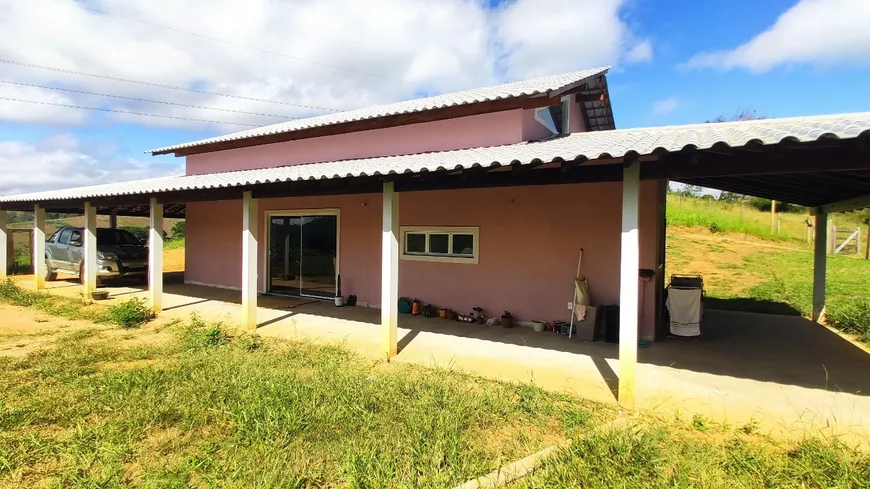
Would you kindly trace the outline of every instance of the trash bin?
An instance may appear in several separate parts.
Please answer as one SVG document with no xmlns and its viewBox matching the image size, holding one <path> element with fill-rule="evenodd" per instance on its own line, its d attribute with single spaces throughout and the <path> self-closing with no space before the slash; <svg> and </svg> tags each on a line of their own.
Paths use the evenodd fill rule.
<svg viewBox="0 0 870 489">
<path fill-rule="evenodd" d="M 619 305 L 608 305 L 601 308 L 601 312 L 602 316 L 601 320 L 603 325 L 604 333 L 604 341 L 608 343 L 619 343 Z"/>
</svg>

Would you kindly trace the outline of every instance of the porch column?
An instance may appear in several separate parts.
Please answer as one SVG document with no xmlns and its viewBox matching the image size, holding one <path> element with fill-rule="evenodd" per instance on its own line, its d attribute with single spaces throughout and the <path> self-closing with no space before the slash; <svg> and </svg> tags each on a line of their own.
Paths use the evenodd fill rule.
<svg viewBox="0 0 870 489">
<path fill-rule="evenodd" d="M 34 281 L 36 290 L 40 290 L 45 288 L 46 263 L 45 258 L 45 222 L 46 218 L 45 209 L 41 208 L 39 204 L 34 205 L 34 227 L 32 247 L 32 263 L 34 274 Z"/>
<path fill-rule="evenodd" d="M 620 283 L 619 378 L 619 387 L 618 400 L 625 407 L 633 408 L 635 400 L 635 376 L 637 357 L 639 284 L 639 238 L 638 229 L 640 164 L 636 160 L 624 169 L 622 204 L 622 226 L 620 256 Z"/>
<path fill-rule="evenodd" d="M 242 326 L 248 329 L 255 329 L 257 325 L 257 277 L 258 255 L 258 201 L 252 195 L 252 191 L 246 191 L 243 195 L 242 264 Z"/>
<path fill-rule="evenodd" d="M 383 187 L 382 257 L 382 273 L 381 280 L 382 284 L 381 307 L 382 350 L 388 360 L 397 354 L 398 283 L 399 229 L 399 195 L 394 191 L 394 182 L 384 182 Z"/>
<path fill-rule="evenodd" d="M 812 317 L 813 321 L 819 321 L 824 314 L 825 306 L 826 271 L 827 239 L 827 213 L 819 209 L 815 216 L 815 229 L 813 283 L 813 308 Z"/>
<path fill-rule="evenodd" d="M 114 229 L 118 227 L 117 222 L 117 209 L 113 207 L 110 211 L 109 220 L 109 228 L 110 228 Z"/>
<path fill-rule="evenodd" d="M 12 262 L 7 258 L 10 250 L 7 244 L 8 236 L 7 232 L 8 214 L 6 210 L 0 210 L 0 281 L 5 281 L 7 277 L 7 271 Z"/>
<path fill-rule="evenodd" d="M 89 202 L 85 202 L 84 207 L 84 217 L 83 256 L 84 264 L 83 268 L 84 276 L 82 279 L 84 296 L 89 297 L 92 292 L 96 290 L 97 286 L 97 277 L 96 262 L 97 256 L 96 223 L 97 215 L 95 206 Z"/>
<path fill-rule="evenodd" d="M 163 301 L 163 204 L 158 203 L 157 198 L 151 197 L 149 205 L 149 231 L 148 244 L 149 248 L 148 265 L 148 276 L 149 304 L 151 311 L 155 314 L 162 312 Z"/>
</svg>

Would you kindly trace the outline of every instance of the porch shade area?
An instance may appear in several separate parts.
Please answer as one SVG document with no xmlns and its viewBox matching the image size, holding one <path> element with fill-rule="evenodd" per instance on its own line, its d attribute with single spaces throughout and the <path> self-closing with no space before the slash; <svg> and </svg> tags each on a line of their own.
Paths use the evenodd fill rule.
<svg viewBox="0 0 870 489">
<path fill-rule="evenodd" d="M 326 162 L 218 173 L 169 177 L 0 197 L 0 210 L 37 210 L 36 237 L 44 230 L 44 212 L 107 212 L 151 214 L 151 236 L 158 240 L 163 217 L 184 216 L 184 203 L 229 200 L 243 202 L 242 232 L 231 239 L 242 240 L 241 290 L 244 325 L 257 327 L 256 308 L 258 257 L 261 236 L 256 217 L 259 198 L 362 194 L 379 194 L 383 196 L 381 286 L 383 352 L 388 358 L 396 354 L 396 328 L 398 277 L 398 222 L 404 193 L 438 190 L 622 182 L 621 217 L 620 300 L 622 307 L 620 313 L 620 401 L 627 405 L 633 404 L 638 333 L 638 215 L 641 205 L 637 192 L 643 180 L 672 180 L 810 206 L 819 220 L 829 213 L 870 206 L 870 113 L 575 133 L 540 141 L 484 148 Z M 820 315 L 824 307 L 824 256 L 817 253 L 814 301 Z M 152 308 L 160 310 L 160 285 L 150 283 Z M 150 270 L 151 280 L 159 281 L 159 270 Z M 35 259 L 45 251 L 35 243 Z"/>
</svg>

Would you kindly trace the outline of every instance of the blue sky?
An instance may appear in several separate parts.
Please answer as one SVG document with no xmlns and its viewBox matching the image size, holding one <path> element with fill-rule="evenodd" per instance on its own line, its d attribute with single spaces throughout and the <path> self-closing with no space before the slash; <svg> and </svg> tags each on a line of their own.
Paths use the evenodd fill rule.
<svg viewBox="0 0 870 489">
<path fill-rule="evenodd" d="M 346 110 L 410 98 L 422 91 L 443 92 L 607 64 L 614 66 L 608 78 L 618 128 L 699 122 L 745 109 L 767 117 L 870 111 L 870 0 L 743 0 L 721 1 L 635 0 L 444 0 L 435 3 L 423 0 L 291 0 L 286 2 L 217 0 L 27 0 L 0 0 L 0 59 L 175 86 L 200 88 L 225 94 Z M 243 126 L 140 117 L 0 100 L 0 194 L 49 189 L 183 172 L 183 159 L 144 156 L 145 150 L 247 128 Z M 304 108 L 191 93 L 0 63 L 0 80 L 207 107 L 200 110 L 0 83 L 0 97 L 259 125 L 281 121 L 275 118 L 240 115 L 238 110 L 302 117 L 324 113 Z M 165 26 L 223 39 L 224 43 L 170 30 Z"/>
</svg>

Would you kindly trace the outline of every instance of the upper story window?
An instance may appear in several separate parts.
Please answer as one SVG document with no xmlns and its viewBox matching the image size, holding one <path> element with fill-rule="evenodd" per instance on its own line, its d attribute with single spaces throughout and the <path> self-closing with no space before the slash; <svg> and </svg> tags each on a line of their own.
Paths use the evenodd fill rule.
<svg viewBox="0 0 870 489">
<path fill-rule="evenodd" d="M 570 108 L 570 97 L 564 97 L 560 105 L 539 108 L 535 110 L 535 119 L 550 131 L 552 135 L 565 134 L 569 132 L 567 121 Z"/>
<path fill-rule="evenodd" d="M 415 226 L 404 226 L 399 230 L 402 238 L 401 248 L 402 252 L 401 257 L 406 260 L 455 263 L 478 263 L 479 249 L 479 227 L 437 227 Z"/>
</svg>

